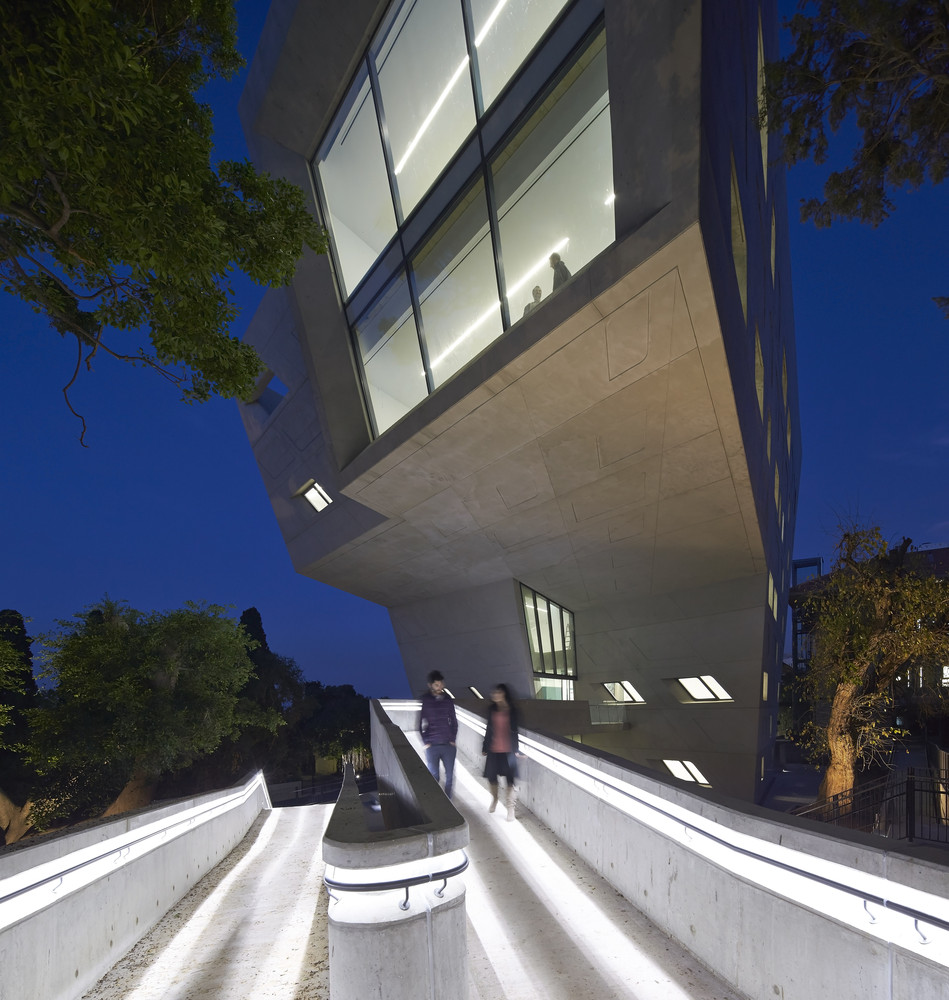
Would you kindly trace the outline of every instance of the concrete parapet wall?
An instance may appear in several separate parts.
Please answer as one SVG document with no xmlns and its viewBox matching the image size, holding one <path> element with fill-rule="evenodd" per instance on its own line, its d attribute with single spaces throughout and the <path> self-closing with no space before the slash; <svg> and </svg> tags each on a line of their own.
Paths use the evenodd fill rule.
<svg viewBox="0 0 949 1000">
<path fill-rule="evenodd" d="M 263 776 L 259 773 L 238 787 L 119 817 L 113 821 L 0 854 L 0 997 L 36 1000 L 74 1000 L 85 993 L 164 916 L 166 912 L 241 841 L 261 811 L 271 807 Z"/>
<path fill-rule="evenodd" d="M 467 977 L 457 974 L 467 961 L 465 890 L 458 872 L 467 863 L 462 852 L 468 843 L 468 824 L 446 797 L 398 726 L 374 700 L 371 709 L 373 759 L 381 796 L 390 796 L 386 830 L 370 830 L 351 768 L 347 768 L 341 793 L 324 835 L 323 848 L 329 894 L 330 1000 L 356 1000 L 383 995 L 389 1000 L 466 1000 Z M 418 707 L 409 705 L 396 715 L 408 730 L 417 727 Z M 409 817 L 408 826 L 391 826 L 400 817 Z M 443 875 L 454 868 L 455 877 Z"/>
<path fill-rule="evenodd" d="M 522 731 L 520 802 L 657 925 L 691 951 L 709 969 L 748 997 L 812 1000 L 816 997 L 862 1000 L 942 1000 L 949 992 L 949 929 L 899 912 L 899 906 L 920 907 L 937 921 L 949 923 L 949 855 L 936 849 L 886 842 L 868 835 L 841 830 L 722 797 L 703 789 L 693 793 L 619 760 L 562 739 Z M 483 721 L 460 709 L 459 750 L 473 761 L 480 761 Z M 833 883 L 849 885 L 851 893 L 833 888 Z"/>
</svg>

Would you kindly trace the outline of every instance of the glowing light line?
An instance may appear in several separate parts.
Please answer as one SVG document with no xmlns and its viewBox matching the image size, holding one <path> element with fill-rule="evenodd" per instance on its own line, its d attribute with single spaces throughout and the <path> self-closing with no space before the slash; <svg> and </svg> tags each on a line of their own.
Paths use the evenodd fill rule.
<svg viewBox="0 0 949 1000">
<path fill-rule="evenodd" d="M 407 148 L 401 160 L 395 169 L 395 176 L 399 175 L 424 134 L 431 124 L 438 112 L 469 63 L 469 56 L 466 54 L 447 85 L 438 98 L 413 139 Z"/>
<path fill-rule="evenodd" d="M 487 310 L 480 316 L 444 350 L 435 358 L 429 362 L 432 369 L 439 365 L 491 317 L 495 315 L 500 303 L 496 299 Z M 550 254 L 560 252 L 570 242 L 568 237 L 553 245 L 546 256 L 542 258 L 523 275 L 521 279 L 508 289 L 507 296 L 508 301 L 531 280 L 540 271 L 548 264 Z"/>
<path fill-rule="evenodd" d="M 495 22 L 501 11 L 506 4 L 508 0 L 500 0 L 489 16 L 475 40 L 476 47 L 480 47 L 491 28 Z"/>
</svg>

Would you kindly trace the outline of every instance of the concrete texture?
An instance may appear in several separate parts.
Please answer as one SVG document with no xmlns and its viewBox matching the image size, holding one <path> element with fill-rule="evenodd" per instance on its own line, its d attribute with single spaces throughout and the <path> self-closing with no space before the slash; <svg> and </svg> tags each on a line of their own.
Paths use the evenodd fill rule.
<svg viewBox="0 0 949 1000">
<path fill-rule="evenodd" d="M 579 700 L 607 701 L 602 683 L 629 679 L 647 700 L 627 729 L 596 734 L 597 746 L 649 767 L 664 759 L 690 760 L 723 792 L 755 800 L 767 788 L 800 457 L 783 177 L 763 152 L 755 118 L 758 5 L 659 0 L 572 2 L 519 79 L 537 81 L 530 94 L 513 85 L 481 123 L 488 146 L 510 98 L 530 100 L 550 71 L 603 9 L 608 52 L 616 240 L 527 318 L 515 323 L 477 357 L 375 440 L 369 431 L 345 313 L 328 258 L 305 254 L 291 289 L 271 291 L 246 336 L 289 390 L 274 410 L 252 401 L 240 411 L 296 571 L 389 607 L 410 685 L 419 692 L 429 669 L 451 667 L 453 689 L 510 681 L 521 697 L 533 696 L 532 668 L 517 591 L 518 580 L 575 613 Z M 309 187 L 306 166 L 349 84 L 349 75 L 388 5 L 366 0 L 334 10 L 326 31 L 308 3 L 278 0 L 266 25 L 241 107 L 249 145 L 259 166 Z M 455 196 L 471 169 L 462 151 L 402 230 L 407 250 Z M 728 703 L 686 704 L 669 692 L 675 677 L 712 674 L 732 696 Z M 299 498 L 300 487 L 315 478 L 335 501 L 319 514 Z M 766 52 L 777 51 L 774 3 L 762 6 Z M 367 290 L 346 305 L 353 320 L 367 304 Z"/>
<path fill-rule="evenodd" d="M 665 936 L 548 830 L 521 808 L 516 823 L 506 823 L 504 810 L 488 815 L 489 794 L 483 779 L 461 762 L 456 767 L 456 804 L 469 821 L 471 865 L 463 877 L 468 909 L 468 970 L 449 970 L 449 975 L 466 976 L 470 1000 L 744 1000 L 709 973 L 693 956 Z M 318 844 L 332 807 L 317 805 L 275 810 L 258 822 L 238 848 L 183 899 L 83 1000 L 320 1000 L 329 1000 L 327 905 Z"/>
<path fill-rule="evenodd" d="M 0 904 L 0 1000 L 74 1000 L 122 956 L 209 871 L 239 843 L 260 813 L 271 808 L 263 776 L 259 773 L 241 786 L 134 813 L 72 833 L 47 838 L 0 853 Z"/>
</svg>

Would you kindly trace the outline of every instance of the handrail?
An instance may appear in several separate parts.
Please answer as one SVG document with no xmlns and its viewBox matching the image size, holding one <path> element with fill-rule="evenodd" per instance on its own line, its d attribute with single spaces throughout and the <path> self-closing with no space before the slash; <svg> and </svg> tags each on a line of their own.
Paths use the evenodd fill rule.
<svg viewBox="0 0 949 1000">
<path fill-rule="evenodd" d="M 405 898 L 398 904 L 400 909 L 404 911 L 410 909 L 409 888 L 442 880 L 441 888 L 433 890 L 436 897 L 442 898 L 449 878 L 459 875 L 469 867 L 469 858 L 462 852 L 462 861 L 450 869 L 399 879 L 377 882 L 343 882 L 324 874 L 324 880 L 329 896 L 337 902 L 332 890 L 347 892 L 364 892 L 385 891 L 395 889 L 405 889 Z"/>
<path fill-rule="evenodd" d="M 740 846 L 679 815 L 673 810 L 665 809 L 644 797 L 635 794 L 609 778 L 604 772 L 581 766 L 566 754 L 557 754 L 523 733 L 519 740 L 521 751 L 527 756 L 542 755 L 556 761 L 560 767 L 566 767 L 609 788 L 613 792 L 625 797 L 656 814 L 733 852 L 861 899 L 866 903 L 871 902 L 900 914 L 949 931 L 949 921 L 932 914 L 897 902 L 884 896 L 854 887 L 838 880 L 823 876 L 748 848 Z M 458 718 L 475 731 L 483 731 L 484 722 L 464 709 L 457 709 Z"/>
<path fill-rule="evenodd" d="M 195 806 L 164 820 L 155 821 L 142 828 L 147 831 L 136 836 L 136 831 L 128 831 L 114 836 L 103 842 L 104 847 L 63 869 L 59 864 L 72 856 L 95 850 L 96 845 L 78 849 L 56 859 L 44 862 L 32 868 L 7 877 L 0 884 L 17 884 L 37 871 L 50 871 L 47 875 L 22 884 L 0 896 L 0 908 L 16 899 L 55 883 L 61 884 L 66 877 L 100 864 L 114 857 L 114 865 L 129 857 L 133 849 L 152 841 L 156 842 L 146 850 L 137 852 L 139 857 L 167 840 L 182 835 L 186 828 L 202 823 L 244 803 L 261 786 L 265 787 L 263 773 L 259 771 L 243 788 L 201 806 Z M 7 916 L 0 909 L 0 929 L 23 918 L 26 914 L 17 912 Z M 34 910 L 42 908 L 43 903 L 36 906 Z"/>
</svg>

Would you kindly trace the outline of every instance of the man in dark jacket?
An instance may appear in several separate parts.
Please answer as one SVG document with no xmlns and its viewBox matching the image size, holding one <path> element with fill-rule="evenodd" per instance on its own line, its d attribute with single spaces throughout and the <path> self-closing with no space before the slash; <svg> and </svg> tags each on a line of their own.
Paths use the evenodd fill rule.
<svg viewBox="0 0 949 1000">
<path fill-rule="evenodd" d="M 439 781 L 439 761 L 443 765 L 445 773 L 445 792 L 449 799 L 452 795 L 454 766 L 456 751 L 455 744 L 458 726 L 453 700 L 445 689 L 443 674 L 433 670 L 428 676 L 429 692 L 422 697 L 420 728 L 425 749 L 428 767 L 435 780 Z"/>
</svg>

